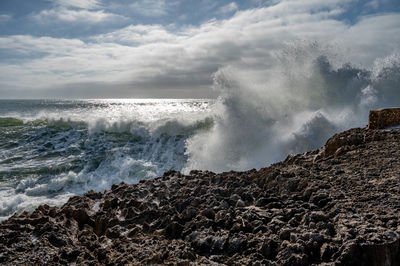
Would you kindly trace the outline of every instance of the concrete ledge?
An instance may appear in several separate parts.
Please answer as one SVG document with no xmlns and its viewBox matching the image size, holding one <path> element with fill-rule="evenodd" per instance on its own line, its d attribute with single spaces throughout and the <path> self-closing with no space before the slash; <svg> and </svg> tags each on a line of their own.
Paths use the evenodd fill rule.
<svg viewBox="0 0 400 266">
<path fill-rule="evenodd" d="M 400 125 L 400 108 L 385 108 L 383 109 L 379 109 L 371 110 L 369 114 L 369 121 L 368 128 L 371 129 L 380 129 L 392 126 Z"/>
</svg>

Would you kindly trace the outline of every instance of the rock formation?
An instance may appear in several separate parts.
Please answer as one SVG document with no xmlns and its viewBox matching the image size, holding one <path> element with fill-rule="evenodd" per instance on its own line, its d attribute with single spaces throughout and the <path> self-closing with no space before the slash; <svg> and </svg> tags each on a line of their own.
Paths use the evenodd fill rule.
<svg viewBox="0 0 400 266">
<path fill-rule="evenodd" d="M 400 130 L 353 129 L 333 136 L 321 149 L 297 155 L 291 155 L 284 161 L 256 171 L 216 173 L 205 171 L 193 171 L 187 176 L 173 170 L 154 180 L 142 180 L 139 184 L 129 185 L 122 183 L 103 193 L 89 192 L 82 196 L 73 197 L 61 208 L 45 206 L 38 207 L 34 212 L 15 215 L 0 224 L 0 265 L 68 264 L 87 265 L 161 264 L 178 265 L 205 264 L 254 265 L 400 265 Z"/>
<path fill-rule="evenodd" d="M 381 109 L 371 110 L 369 116 L 369 126 L 368 124 L 369 129 L 380 129 L 392 126 L 400 125 L 400 108 L 384 108 L 386 109 Z"/>
</svg>

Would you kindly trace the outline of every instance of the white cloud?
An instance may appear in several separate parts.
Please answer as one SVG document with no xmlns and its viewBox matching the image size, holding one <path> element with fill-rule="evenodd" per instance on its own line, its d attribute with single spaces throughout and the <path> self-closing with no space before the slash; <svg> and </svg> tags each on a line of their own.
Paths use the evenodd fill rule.
<svg viewBox="0 0 400 266">
<path fill-rule="evenodd" d="M 234 2 L 232 2 L 224 6 L 220 7 L 218 12 L 224 14 L 225 14 L 237 11 L 238 9 L 238 5 Z"/>
<path fill-rule="evenodd" d="M 161 25 L 131 25 L 124 28 L 113 32 L 96 36 L 93 39 L 99 42 L 116 42 L 129 45 L 133 45 L 154 43 L 158 43 L 163 42 L 163 43 L 175 41 L 177 36 L 169 31 Z"/>
<path fill-rule="evenodd" d="M 326 1 L 305 0 L 302 6 L 303 1 L 282 1 L 273 6 L 236 12 L 233 17 L 221 21 L 211 20 L 199 26 L 192 26 L 173 31 L 162 25 L 134 25 L 106 34 L 94 36 L 88 41 L 48 38 L 40 38 L 29 36 L 12 36 L 0 38 L 0 48 L 13 53 L 35 55 L 30 59 L 18 59 L 16 63 L 4 61 L 0 64 L 0 87 L 21 89 L 27 88 L 36 89 L 61 90 L 70 84 L 88 84 L 92 97 L 96 97 L 96 89 L 113 87 L 124 88 L 121 96 L 127 95 L 130 91 L 156 89 L 156 93 L 160 93 L 167 88 L 184 88 L 184 91 L 196 91 L 211 87 L 213 73 L 221 67 L 228 65 L 256 70 L 267 67 L 272 63 L 271 54 L 280 49 L 283 43 L 301 39 L 316 40 L 328 43 L 335 43 L 341 47 L 346 58 L 361 64 L 371 64 L 374 59 L 400 49 L 400 14 L 389 14 L 361 18 L 357 24 L 351 26 L 342 21 L 335 20 L 335 16 L 343 10 L 343 1 L 330 0 Z M 289 6 L 285 2 L 295 3 L 295 7 Z M 73 21 L 84 18 L 73 16 Z"/>
<path fill-rule="evenodd" d="M 91 23 L 97 23 L 114 20 L 118 20 L 125 19 L 124 17 L 116 14 L 106 12 L 102 10 L 92 11 L 83 9 L 77 10 L 69 9 L 61 7 L 61 8 L 52 9 L 48 10 L 44 10 L 39 13 L 32 15 L 32 18 L 36 21 L 40 23 L 45 23 L 57 21 L 64 22 L 70 22 Z"/>
<path fill-rule="evenodd" d="M 101 7 L 102 6 L 101 1 L 102 0 L 53 0 L 51 1 L 60 6 L 67 7 L 71 7 L 85 9 L 97 9 Z"/>
<path fill-rule="evenodd" d="M 335 41 L 348 49 L 349 53 L 349 59 L 366 63 L 371 62 L 378 56 L 384 56 L 389 51 L 400 52 L 400 14 L 384 14 L 386 15 L 368 16 L 362 17 L 356 24 L 350 27 L 339 36 L 335 37 Z"/>
<path fill-rule="evenodd" d="M 14 35 L 12 36 L 4 37 L 0 37 L 0 49 L 5 49 L 14 51 L 21 55 L 25 54 L 40 53 L 52 54 L 53 56 L 57 56 L 64 55 L 73 51 L 77 47 L 82 46 L 85 44 L 83 41 L 75 39 L 68 39 L 45 37 L 35 37 L 28 35 Z"/>
<path fill-rule="evenodd" d="M 311 13 L 320 12 L 326 10 L 335 10 L 339 9 L 340 10 L 344 7 L 351 3 L 358 1 L 356 0 L 326 0 L 322 1 L 318 0 L 280 0 L 282 1 L 277 1 L 278 3 L 269 7 L 270 13 L 276 16 L 283 16 L 292 14 L 307 13 Z"/>
</svg>

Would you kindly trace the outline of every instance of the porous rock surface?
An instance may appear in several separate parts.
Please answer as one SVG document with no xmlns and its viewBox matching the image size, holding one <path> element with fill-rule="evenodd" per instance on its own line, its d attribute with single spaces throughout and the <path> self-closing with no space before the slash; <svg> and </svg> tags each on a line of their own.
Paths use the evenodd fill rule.
<svg viewBox="0 0 400 266">
<path fill-rule="evenodd" d="M 154 180 L 143 180 L 137 185 L 119 184 L 104 193 L 87 192 L 84 196 L 73 197 L 61 208 L 40 206 L 31 214 L 25 213 L 14 216 L 0 224 L 0 265 L 32 264 L 118 265 L 135 264 L 191 265 L 195 264 L 232 265 L 400 265 L 400 130 L 379 130 L 353 129 L 333 136 L 322 149 L 289 157 L 284 161 L 258 171 L 215 173 L 204 171 L 193 171 L 187 176 L 173 170 Z"/>
<path fill-rule="evenodd" d="M 369 121 L 368 128 L 371 129 L 379 129 L 400 125 L 400 108 L 382 108 L 384 109 L 379 109 L 371 110 L 369 114 Z"/>
</svg>

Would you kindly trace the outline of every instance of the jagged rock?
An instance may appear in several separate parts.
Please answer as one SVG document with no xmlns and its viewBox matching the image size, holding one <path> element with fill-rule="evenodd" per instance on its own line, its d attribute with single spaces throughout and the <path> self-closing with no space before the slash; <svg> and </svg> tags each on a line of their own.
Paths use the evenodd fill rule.
<svg viewBox="0 0 400 266">
<path fill-rule="evenodd" d="M 399 224 L 400 192 L 400 130 L 382 130 L 352 129 L 332 137 L 322 149 L 303 154 L 290 156 L 284 161 L 259 170 L 216 174 L 206 171 L 192 171 L 188 176 L 175 171 L 166 172 L 162 177 L 151 180 L 143 180 L 134 185 L 121 184 L 112 186 L 111 190 L 101 193 L 91 191 L 80 197 L 73 197 L 62 207 L 39 206 L 33 213 L 22 213 L 0 223 L 0 265 L 29 264 L 125 265 L 161 264 L 178 265 L 207 264 L 254 265 L 366 265 L 400 265 L 400 228 Z"/>
<path fill-rule="evenodd" d="M 392 126 L 395 126 L 400 125 L 400 108 L 384 108 L 386 109 L 381 109 L 371 110 L 369 114 L 369 121 L 368 128 L 371 129 L 380 129 Z"/>
<path fill-rule="evenodd" d="M 183 228 L 180 224 L 176 222 L 171 222 L 173 223 L 168 224 L 165 229 L 165 236 L 168 238 L 179 238 L 181 235 Z"/>
</svg>

